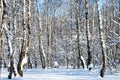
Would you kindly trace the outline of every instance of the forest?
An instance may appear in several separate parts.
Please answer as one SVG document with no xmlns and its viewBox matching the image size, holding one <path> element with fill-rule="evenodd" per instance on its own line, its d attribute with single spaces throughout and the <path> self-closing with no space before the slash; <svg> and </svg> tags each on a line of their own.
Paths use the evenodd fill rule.
<svg viewBox="0 0 120 80">
<path fill-rule="evenodd" d="M 59 68 L 61 67 L 67 69 L 83 69 L 91 71 L 91 70 L 100 69 L 99 75 L 103 78 L 106 71 L 112 74 L 120 73 L 120 0 L 0 0 L 0 75 L 2 72 L 2 70 L 6 69 L 8 74 L 6 78 L 11 79 L 13 74 L 14 76 L 19 75 L 24 78 L 24 69 L 36 69 Z"/>
</svg>

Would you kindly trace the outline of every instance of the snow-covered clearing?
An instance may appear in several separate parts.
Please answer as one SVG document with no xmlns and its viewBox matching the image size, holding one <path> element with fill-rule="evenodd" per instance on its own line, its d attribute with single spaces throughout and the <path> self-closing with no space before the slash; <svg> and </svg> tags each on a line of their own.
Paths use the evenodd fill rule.
<svg viewBox="0 0 120 80">
<path fill-rule="evenodd" d="M 17 77 L 13 77 L 13 79 L 11 80 L 120 80 L 120 75 L 113 75 L 106 73 L 104 78 L 99 77 L 98 72 L 98 70 L 93 70 L 91 71 L 79 69 L 66 69 L 60 68 L 58 69 L 44 69 L 46 70 L 40 69 L 24 69 L 24 74 L 23 78 L 22 78 L 18 76 Z M 7 78 L 8 74 L 7 76 L 8 73 L 6 69 L 2 69 L 1 79 L 0 80 L 8 80 Z"/>
</svg>

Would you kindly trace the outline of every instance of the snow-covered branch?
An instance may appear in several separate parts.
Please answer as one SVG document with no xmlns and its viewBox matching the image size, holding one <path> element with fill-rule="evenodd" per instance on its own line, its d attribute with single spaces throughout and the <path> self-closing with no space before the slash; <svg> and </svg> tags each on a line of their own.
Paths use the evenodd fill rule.
<svg viewBox="0 0 120 80">
<path fill-rule="evenodd" d="M 120 25 L 120 23 L 118 22 L 113 19 L 112 20 L 113 22 L 119 25 Z"/>
</svg>

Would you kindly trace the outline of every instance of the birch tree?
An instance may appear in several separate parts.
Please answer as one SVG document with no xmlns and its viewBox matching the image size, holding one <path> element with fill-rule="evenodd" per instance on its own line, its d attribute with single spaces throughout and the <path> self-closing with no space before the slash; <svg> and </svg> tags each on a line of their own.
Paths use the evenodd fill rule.
<svg viewBox="0 0 120 80">
<path fill-rule="evenodd" d="M 47 24 L 49 23 L 48 12 L 49 0 L 46 0 L 46 21 L 47 33 L 47 43 L 48 47 L 47 50 L 48 48 L 47 55 L 48 59 L 47 60 L 47 66 L 50 67 L 51 63 L 51 26 Z"/>
<path fill-rule="evenodd" d="M 12 78 L 12 74 L 13 72 L 16 77 L 16 73 L 14 67 L 14 59 L 13 54 L 14 56 L 12 45 L 12 34 L 8 29 L 9 26 L 7 24 L 7 12 L 8 14 L 7 9 L 7 4 L 6 0 L 2 0 L 4 1 L 1 1 L 3 6 L 3 10 L 2 19 L 2 27 L 5 31 L 7 41 L 9 54 L 8 53 L 9 60 L 9 64 L 8 68 L 9 74 L 8 75 L 8 79 L 11 79 Z"/>
<path fill-rule="evenodd" d="M 80 43 L 79 38 L 80 34 L 79 30 L 80 32 L 78 21 L 78 15 L 79 17 L 78 10 L 78 0 L 75 0 L 75 17 L 76 21 L 77 33 L 77 48 L 78 52 L 77 63 L 77 67 L 80 68 L 80 56 L 81 58 L 80 49 Z"/>
<path fill-rule="evenodd" d="M 81 56 L 80 47 L 80 31 L 79 18 L 79 14 L 78 9 L 79 11 L 79 5 L 80 1 L 78 0 L 74 0 L 75 4 L 75 16 L 76 22 L 77 36 L 77 48 L 78 52 L 77 57 L 77 68 L 80 68 L 80 63 L 81 63 L 83 68 L 85 68 L 85 65 L 81 57 L 83 56 Z"/>
<path fill-rule="evenodd" d="M 40 7 L 39 3 L 37 3 L 37 7 L 38 17 L 38 23 L 39 21 L 38 27 L 38 31 L 39 31 L 38 35 L 38 39 L 39 43 L 38 41 L 39 45 L 39 52 L 42 65 L 42 68 L 45 69 L 46 67 L 46 55 L 43 48 L 42 39 L 42 23 L 40 11 L 40 9 L 39 5 Z M 35 1 L 37 2 L 39 1 L 37 0 Z"/>
<path fill-rule="evenodd" d="M 28 48 L 29 46 L 27 38 L 28 36 L 28 30 L 27 19 L 26 6 L 26 0 L 24 0 L 23 4 L 24 2 L 23 9 L 23 25 L 24 23 L 23 28 L 23 38 L 21 50 L 19 57 L 19 60 L 17 68 L 18 73 L 22 78 L 23 74 L 23 70 L 24 66 L 28 61 Z"/>
<path fill-rule="evenodd" d="M 0 77 L 1 79 L 1 74 L 2 62 L 2 27 L 0 30 Z"/>
<path fill-rule="evenodd" d="M 32 66 L 30 56 L 30 38 L 31 30 L 30 32 L 31 26 L 31 2 L 32 4 L 31 0 L 28 0 L 28 28 L 27 26 L 28 31 L 26 32 L 28 32 L 27 36 L 28 34 L 27 39 L 28 40 L 27 42 L 28 52 L 27 50 L 28 56 L 28 68 L 32 68 Z"/>
<path fill-rule="evenodd" d="M 104 74 L 107 66 L 107 62 L 106 49 L 105 40 L 105 36 L 103 32 L 102 18 L 101 10 L 100 9 L 100 5 L 98 0 L 96 0 L 98 11 L 97 12 L 98 18 L 99 32 L 100 43 L 102 52 L 102 59 L 103 57 L 102 61 L 103 61 L 102 65 L 102 69 L 100 71 L 100 76 L 103 77 L 104 77 Z"/>
<path fill-rule="evenodd" d="M 87 45 L 87 49 L 88 57 L 87 66 L 90 71 L 92 67 L 92 65 L 91 67 L 92 63 L 92 55 L 90 49 L 90 36 L 89 25 L 89 21 L 88 17 L 89 19 L 88 14 L 88 0 L 85 0 L 85 11 L 87 12 L 85 12 L 86 24 L 85 22 L 86 26 L 86 31 Z"/>
<path fill-rule="evenodd" d="M 1 74 L 2 62 L 2 15 L 3 5 L 3 1 L 1 0 L 0 3 L 0 77 L 1 79 Z"/>
<path fill-rule="evenodd" d="M 69 16 L 70 20 L 70 25 L 71 31 L 70 35 L 71 33 L 71 40 L 73 40 L 72 36 L 73 36 L 72 32 L 73 26 L 73 11 L 72 13 L 73 9 L 73 0 L 69 0 L 70 5 L 69 3 L 70 7 L 69 11 L 70 10 Z M 73 63 L 73 69 L 75 69 L 76 63 L 75 57 L 74 46 L 73 48 L 74 44 L 72 42 L 71 46 L 72 50 L 71 48 L 72 52 L 72 56 L 73 58 L 72 63 L 73 61 L 72 65 Z"/>
</svg>

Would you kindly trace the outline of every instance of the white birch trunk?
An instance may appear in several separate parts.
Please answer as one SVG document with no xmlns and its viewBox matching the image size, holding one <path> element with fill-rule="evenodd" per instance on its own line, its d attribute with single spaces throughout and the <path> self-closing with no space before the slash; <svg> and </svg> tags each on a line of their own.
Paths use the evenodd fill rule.
<svg viewBox="0 0 120 80">
<path fill-rule="evenodd" d="M 99 25 L 99 31 L 100 39 L 101 43 L 100 41 L 101 46 L 102 54 L 103 61 L 102 68 L 100 72 L 100 76 L 103 77 L 104 77 L 105 69 L 106 71 L 107 59 L 106 51 L 105 40 L 105 36 L 104 38 L 105 34 L 104 36 L 103 32 L 102 19 L 102 13 L 101 15 L 100 5 L 98 0 L 95 1 L 97 1 L 98 15 L 98 19 L 99 17 L 98 21 Z"/>
<path fill-rule="evenodd" d="M 3 22 L 3 26 L 2 26 L 6 32 L 7 41 L 8 45 L 9 55 L 9 64 L 11 65 L 8 66 L 9 72 L 8 78 L 11 79 L 12 77 L 12 75 L 13 71 L 12 73 L 13 69 L 14 62 L 13 59 L 13 54 L 12 41 L 12 36 L 10 32 L 7 27 L 6 22 Z"/>
</svg>

